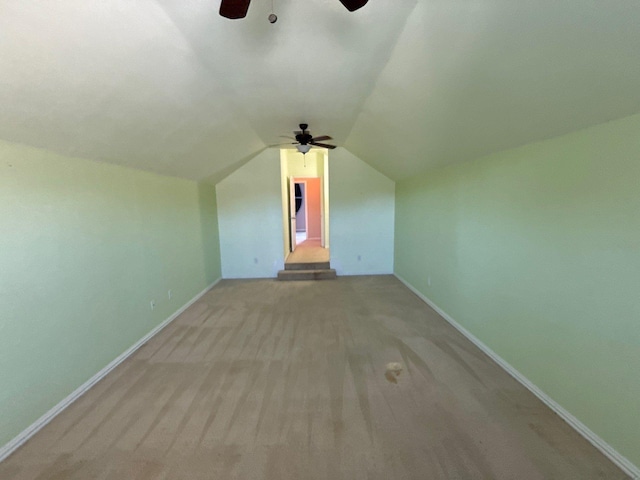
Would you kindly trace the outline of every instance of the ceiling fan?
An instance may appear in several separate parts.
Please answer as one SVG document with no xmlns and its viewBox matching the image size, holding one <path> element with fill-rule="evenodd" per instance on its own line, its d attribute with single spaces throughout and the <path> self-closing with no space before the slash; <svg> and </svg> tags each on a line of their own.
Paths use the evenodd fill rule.
<svg viewBox="0 0 640 480">
<path fill-rule="evenodd" d="M 221 0 L 221 3 L 219 12 L 221 16 L 231 19 L 238 19 L 243 18 L 246 16 L 249 6 L 251 0 Z M 338 0 L 351 12 L 352 12 L 364 6 L 369 0 Z"/>
<path fill-rule="evenodd" d="M 314 146 L 330 149 L 335 149 L 336 145 L 325 144 L 320 142 L 328 140 L 332 140 L 332 137 L 325 135 L 314 137 L 307 131 L 308 125 L 303 123 L 299 125 L 301 131 L 294 131 L 295 138 L 296 142 L 291 144 L 295 145 L 298 151 L 305 154 Z M 284 137 L 288 139 L 292 137 Z"/>
</svg>

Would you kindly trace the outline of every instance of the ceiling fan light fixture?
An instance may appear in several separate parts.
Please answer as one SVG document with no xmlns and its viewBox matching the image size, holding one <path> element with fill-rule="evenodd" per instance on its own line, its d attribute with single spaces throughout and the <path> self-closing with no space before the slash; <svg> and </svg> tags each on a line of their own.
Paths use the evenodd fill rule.
<svg viewBox="0 0 640 480">
<path fill-rule="evenodd" d="M 300 153 L 304 154 L 308 153 L 311 148 L 311 145 L 305 144 L 306 145 L 300 144 L 296 145 L 296 147 Z"/>
</svg>

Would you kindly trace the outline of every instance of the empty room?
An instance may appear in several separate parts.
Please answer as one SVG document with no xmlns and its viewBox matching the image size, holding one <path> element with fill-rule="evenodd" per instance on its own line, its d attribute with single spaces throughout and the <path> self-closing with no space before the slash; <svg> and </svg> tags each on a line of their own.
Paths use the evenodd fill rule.
<svg viewBox="0 0 640 480">
<path fill-rule="evenodd" d="M 525 480 L 640 479 L 640 4 L 637 0 L 520 2 L 511 0 L 138 0 L 5 0 L 0 7 L 0 480 L 344 479 Z"/>
</svg>

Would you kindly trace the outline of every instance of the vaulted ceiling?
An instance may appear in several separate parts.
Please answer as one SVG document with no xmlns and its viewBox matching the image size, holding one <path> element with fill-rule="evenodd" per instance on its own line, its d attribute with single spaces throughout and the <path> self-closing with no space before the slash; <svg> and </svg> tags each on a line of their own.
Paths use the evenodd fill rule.
<svg viewBox="0 0 640 480">
<path fill-rule="evenodd" d="M 302 121 L 309 123 L 313 134 L 327 134 L 389 177 L 401 179 L 435 167 L 535 141 L 640 112 L 640 4 L 635 0 L 542 0 L 531 2 L 505 0 L 375 0 L 351 14 L 336 0 L 272 0 L 278 22 L 270 25 L 271 0 L 253 0 L 246 19 L 231 21 L 218 16 L 218 0 L 8 0 L 0 3 L 0 138 L 58 152 L 198 180 L 217 178 L 267 146 L 282 142 Z"/>
</svg>

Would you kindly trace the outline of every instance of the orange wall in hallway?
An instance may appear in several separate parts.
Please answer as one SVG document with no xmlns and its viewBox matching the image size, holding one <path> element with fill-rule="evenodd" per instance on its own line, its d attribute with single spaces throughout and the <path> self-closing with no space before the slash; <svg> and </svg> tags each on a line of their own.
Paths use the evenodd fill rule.
<svg viewBox="0 0 640 480">
<path fill-rule="evenodd" d="M 295 178 L 295 182 L 304 181 L 306 184 L 307 220 L 307 238 L 321 239 L 321 224 L 322 220 L 321 211 L 321 178 Z"/>
</svg>

